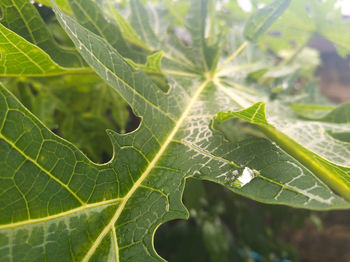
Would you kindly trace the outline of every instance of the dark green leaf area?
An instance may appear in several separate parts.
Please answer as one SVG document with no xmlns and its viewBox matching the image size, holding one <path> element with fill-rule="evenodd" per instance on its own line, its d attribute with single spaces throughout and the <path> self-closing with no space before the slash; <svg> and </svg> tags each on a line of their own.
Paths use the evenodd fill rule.
<svg viewBox="0 0 350 262">
<path fill-rule="evenodd" d="M 63 261 L 67 262 L 75 260 L 81 260 L 84 255 L 84 250 L 88 248 L 91 237 L 97 237 L 97 233 L 105 226 L 106 221 L 111 218 L 116 208 L 116 204 L 102 208 L 97 208 L 88 212 L 81 212 L 80 214 L 70 215 L 47 222 L 45 226 L 41 225 L 36 225 L 28 226 L 15 232 L 11 232 L 11 230 L 5 230 L 0 233 L 0 242 L 6 246 L 13 245 L 13 254 L 12 259 L 15 261 L 42 261 L 45 257 L 49 257 L 54 261 Z M 108 251 L 111 247 L 112 242 L 106 239 L 96 255 L 97 261 L 103 261 L 108 259 Z M 8 249 L 4 249 L 5 252 L 0 252 L 0 257 L 1 261 L 9 261 Z M 44 246 L 39 244 L 45 239 L 51 243 Z M 23 247 L 27 247 L 25 252 L 23 252 Z M 63 196 L 58 194 L 57 197 Z M 66 198 L 66 202 L 70 200 Z M 56 239 L 60 239 L 59 243 Z"/>
<path fill-rule="evenodd" d="M 74 249 L 73 253 L 62 249 L 66 261 L 81 260 L 86 256 L 86 249 L 93 249 L 92 257 L 98 260 L 108 255 L 109 247 L 115 249 L 115 242 L 113 234 L 123 235 L 118 244 L 121 248 L 118 255 L 125 257 L 130 257 L 130 248 L 140 256 L 146 256 L 145 247 L 154 253 L 150 240 L 145 246 L 142 241 L 151 237 L 154 230 L 163 219 L 184 218 L 186 213 L 179 199 L 184 186 L 183 174 L 176 170 L 170 171 L 165 162 L 159 164 L 141 185 L 136 188 L 134 184 L 146 169 L 148 163 L 145 156 L 154 154 L 151 136 L 143 131 L 143 138 L 136 133 L 132 136 L 121 136 L 111 131 L 109 133 L 114 145 L 115 154 L 121 157 L 103 165 L 98 165 L 91 162 L 75 147 L 51 133 L 10 94 L 1 85 L 0 114 L 1 133 L 0 137 L 1 147 L 0 152 L 5 157 L 1 159 L 1 168 L 7 171 L 1 173 L 2 207 L 1 214 L 6 208 L 6 215 L 1 217 L 1 239 L 4 239 L 4 245 L 21 245 L 26 242 L 25 238 L 13 238 L 9 236 L 27 232 L 27 238 L 34 241 L 42 239 L 33 236 L 34 231 L 28 231 L 29 226 L 43 231 L 55 226 L 63 226 L 65 248 Z M 57 254 L 51 254 L 50 243 L 46 247 L 33 245 L 26 248 L 26 253 L 36 252 L 36 257 L 40 260 L 48 255 L 52 258 L 56 258 Z M 74 221 L 85 216 L 99 216 L 100 222 L 85 227 L 83 222 L 79 227 L 88 230 L 84 233 L 74 229 Z M 13 254 L 7 248 L 0 258 L 6 261 Z M 103 236 L 98 245 L 92 247 L 98 232 Z M 171 195 L 172 210 L 167 209 L 167 194 Z M 137 207 L 139 213 L 134 217 L 129 217 L 129 212 Z M 150 210 L 148 205 L 143 205 L 145 200 L 156 207 Z M 124 146 L 133 140 L 136 147 Z M 130 232 L 129 226 L 142 229 Z M 104 209 L 108 209 L 108 216 L 104 216 Z M 137 147 L 143 147 L 143 156 Z M 75 236 L 79 236 L 79 243 L 75 242 Z M 128 194 L 133 189 L 133 195 Z M 119 205 L 123 205 L 123 213 L 121 208 Z M 113 213 L 111 218 L 109 210 Z M 85 235 L 89 236 L 83 241 Z M 137 243 L 129 247 L 133 242 Z M 53 250 L 59 250 L 53 246 Z"/>
<path fill-rule="evenodd" d="M 189 9 L 186 18 L 186 27 L 190 33 L 191 39 L 191 49 L 188 53 L 188 58 L 195 63 L 196 66 L 203 71 L 207 71 L 214 70 L 217 64 L 218 60 L 218 56 L 220 53 L 220 49 L 218 43 L 208 43 L 209 41 L 208 37 L 205 36 L 205 31 L 215 27 L 212 20 L 209 20 L 208 14 L 209 0 L 202 0 L 198 1 L 194 0 L 190 2 Z"/>
<path fill-rule="evenodd" d="M 45 23 L 32 3 L 26 0 L 2 0 L 0 3 L 0 7 L 2 10 L 3 16 L 1 20 L 2 24 L 28 41 L 36 45 L 42 49 L 58 64 L 65 67 L 80 67 L 84 65 L 84 63 L 79 54 L 72 50 L 64 49 L 59 46 L 49 31 L 49 30 Z"/>
<path fill-rule="evenodd" d="M 136 50 L 131 51 L 122 35 L 119 27 L 105 16 L 100 9 L 95 1 L 89 0 L 68 0 L 69 3 L 73 12 L 79 23 L 91 31 L 105 39 L 120 53 L 125 57 L 133 58 L 137 60 L 137 56 L 135 56 Z"/>
</svg>

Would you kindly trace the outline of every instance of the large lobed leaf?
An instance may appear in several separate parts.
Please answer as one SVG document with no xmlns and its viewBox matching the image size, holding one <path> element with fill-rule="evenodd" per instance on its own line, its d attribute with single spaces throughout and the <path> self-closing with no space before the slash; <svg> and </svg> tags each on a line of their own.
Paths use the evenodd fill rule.
<svg viewBox="0 0 350 262">
<path fill-rule="evenodd" d="M 208 69 L 214 65 L 213 53 L 198 57 L 198 51 L 182 46 L 170 39 L 159 42 L 152 38 L 155 34 L 149 22 L 144 22 L 146 9 L 138 0 L 131 0 L 131 24 L 135 26 L 142 42 L 155 49 L 163 48 L 164 54 L 162 68 L 167 77 L 170 88 L 164 93 L 143 71 L 136 69 L 122 57 L 104 31 L 104 23 L 91 24 L 89 12 L 82 12 L 78 5 L 82 1 L 68 0 L 82 25 L 73 18 L 54 7 L 57 18 L 87 63 L 128 102 L 136 114 L 142 118 L 140 126 L 132 133 L 121 135 L 113 131 L 108 131 L 114 151 L 113 157 L 108 163 L 100 165 L 92 162 L 70 143 L 53 134 L 9 93 L 4 86 L 0 87 L 0 241 L 0 261 L 43 261 L 162 261 L 153 248 L 153 237 L 159 225 L 171 219 L 189 217 L 181 201 L 182 194 L 186 179 L 192 177 L 216 182 L 237 193 L 265 203 L 284 204 L 296 207 L 321 210 L 350 208 L 350 204 L 336 194 L 318 178 L 317 172 L 311 170 L 270 140 L 262 138 L 252 138 L 235 141 L 226 139 L 221 132 L 215 130 L 211 122 L 213 115 L 222 110 L 236 111 L 242 107 L 266 98 L 266 95 L 248 91 L 237 84 L 239 77 L 229 74 L 224 80 L 208 72 L 195 73 L 200 69 Z M 191 32 L 194 44 L 201 43 L 202 52 L 206 47 L 201 23 Z M 90 1 L 84 1 L 87 11 L 97 7 Z M 194 3 L 191 8 L 199 10 Z M 224 128 L 229 134 L 231 129 Z"/>
</svg>

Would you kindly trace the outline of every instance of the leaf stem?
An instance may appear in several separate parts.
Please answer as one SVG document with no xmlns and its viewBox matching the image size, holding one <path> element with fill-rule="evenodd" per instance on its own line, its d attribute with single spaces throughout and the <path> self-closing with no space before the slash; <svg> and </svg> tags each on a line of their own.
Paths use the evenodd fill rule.
<svg viewBox="0 0 350 262">
<path fill-rule="evenodd" d="M 216 71 L 217 74 L 219 72 L 225 67 L 241 53 L 245 48 L 248 44 L 248 41 L 244 41 L 246 42 L 243 42 L 235 52 L 228 58 L 224 62 Z"/>
</svg>

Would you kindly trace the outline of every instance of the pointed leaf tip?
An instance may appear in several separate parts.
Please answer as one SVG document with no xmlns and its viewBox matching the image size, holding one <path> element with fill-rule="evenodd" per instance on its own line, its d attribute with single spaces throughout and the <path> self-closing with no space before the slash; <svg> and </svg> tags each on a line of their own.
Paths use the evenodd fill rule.
<svg viewBox="0 0 350 262">
<path fill-rule="evenodd" d="M 251 123 L 261 125 L 269 125 L 267 121 L 265 113 L 265 109 L 266 105 L 265 102 L 258 102 L 253 105 L 252 106 L 242 110 L 233 112 L 233 111 L 222 112 L 218 112 L 217 115 L 217 120 L 220 122 L 233 118 L 240 118 Z"/>
</svg>

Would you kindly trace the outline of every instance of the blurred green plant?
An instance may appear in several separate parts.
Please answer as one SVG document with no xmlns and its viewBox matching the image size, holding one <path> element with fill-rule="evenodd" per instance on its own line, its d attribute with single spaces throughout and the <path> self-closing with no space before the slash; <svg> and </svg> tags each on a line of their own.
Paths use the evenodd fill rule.
<svg viewBox="0 0 350 262">
<path fill-rule="evenodd" d="M 190 212 L 190 221 L 175 221 L 162 225 L 157 233 L 155 245 L 161 255 L 170 261 L 216 261 L 220 262 L 233 261 L 254 261 L 254 254 L 258 254 L 258 261 L 282 261 L 285 257 L 292 261 L 299 261 L 297 250 L 291 245 L 281 239 L 292 232 L 302 228 L 306 220 L 310 218 L 317 220 L 317 216 L 309 211 L 292 209 L 287 207 L 264 205 L 238 197 L 214 184 L 197 180 L 188 180 L 184 195 L 184 202 Z M 169 243 L 181 243 L 181 245 L 169 245 Z"/>
</svg>

